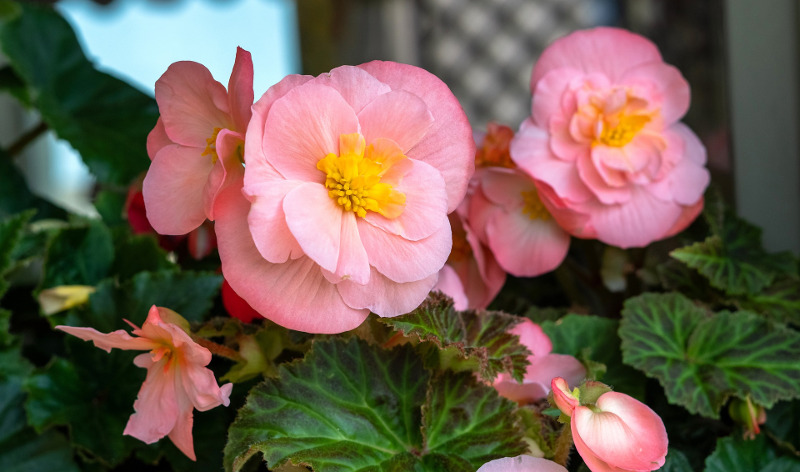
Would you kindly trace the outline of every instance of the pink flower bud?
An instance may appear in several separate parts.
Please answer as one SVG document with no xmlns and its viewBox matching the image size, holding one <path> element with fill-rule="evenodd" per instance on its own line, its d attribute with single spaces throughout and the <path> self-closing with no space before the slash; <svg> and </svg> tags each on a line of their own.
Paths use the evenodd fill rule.
<svg viewBox="0 0 800 472">
<path fill-rule="evenodd" d="M 552 378 L 551 386 L 555 403 L 564 415 L 571 417 L 575 408 L 579 406 L 579 399 L 576 392 L 574 393 L 570 391 L 566 380 L 560 377 Z"/>
<path fill-rule="evenodd" d="M 600 396 L 594 406 L 576 406 L 572 412 L 571 427 L 574 442 L 578 452 L 592 472 L 650 471 L 659 469 L 664 464 L 668 445 L 668 439 L 664 425 L 660 417 L 646 405 L 627 395 L 617 392 L 607 392 Z M 556 381 L 554 380 L 554 392 L 563 391 L 560 385 L 556 389 Z"/>
</svg>

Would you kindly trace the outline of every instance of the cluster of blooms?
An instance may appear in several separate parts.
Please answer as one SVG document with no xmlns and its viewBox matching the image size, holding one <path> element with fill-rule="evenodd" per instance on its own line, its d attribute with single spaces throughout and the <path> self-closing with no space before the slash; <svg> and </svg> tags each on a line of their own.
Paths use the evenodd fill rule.
<svg viewBox="0 0 800 472">
<path fill-rule="evenodd" d="M 161 115 L 146 144 L 152 163 L 141 188 L 148 223 L 161 235 L 193 234 L 213 221 L 228 298 L 241 296 L 250 316 L 261 315 L 285 327 L 312 333 L 338 333 L 358 327 L 370 312 L 386 317 L 412 312 L 434 287 L 452 296 L 458 309 L 486 307 L 501 289 L 507 273 L 525 278 L 554 270 L 566 256 L 571 236 L 596 239 L 620 247 L 642 246 L 682 230 L 697 216 L 708 179 L 703 145 L 687 127 L 678 122 L 689 106 L 689 86 L 676 69 L 664 64 L 655 46 L 644 38 L 614 28 L 599 28 L 563 37 L 546 50 L 534 68 L 531 81 L 532 113 L 515 135 L 511 129 L 492 124 L 485 135 L 474 136 L 460 104 L 441 80 L 418 67 L 381 61 L 337 68 L 317 77 L 290 75 L 254 102 L 252 58 L 239 48 L 227 89 L 200 63 L 175 62 L 156 83 L 155 93 Z M 206 367 L 211 355 L 168 319 L 168 310 L 154 307 L 136 339 L 121 330 L 105 335 L 88 328 L 58 327 L 109 351 L 112 347 L 152 351 L 135 359 L 149 373 L 125 432 L 150 443 L 166 435 L 192 459 L 191 425 L 192 407 L 202 410 L 227 403 L 231 385 L 220 387 Z M 647 407 L 621 394 L 606 393 L 588 408 L 558 382 L 555 398 L 565 415 L 572 416 L 572 432 L 579 452 L 592 470 L 651 470 L 664 463 L 666 434 L 649 434 L 658 419 Z M 513 329 L 534 354 L 522 386 L 503 373 L 494 382 L 499 393 L 523 404 L 547 397 L 553 377 L 579 382 L 586 372 L 575 358 L 550 353 L 553 346 L 538 326 L 525 321 Z M 565 470 L 529 456 L 486 464 L 481 470 Z M 620 439 L 609 431 L 626 425 L 635 435 Z"/>
</svg>

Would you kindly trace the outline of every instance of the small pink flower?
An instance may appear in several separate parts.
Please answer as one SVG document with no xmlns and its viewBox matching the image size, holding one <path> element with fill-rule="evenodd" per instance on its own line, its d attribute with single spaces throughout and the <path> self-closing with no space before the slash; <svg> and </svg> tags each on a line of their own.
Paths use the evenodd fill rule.
<svg viewBox="0 0 800 472">
<path fill-rule="evenodd" d="M 519 277 L 532 277 L 552 271 L 559 266 L 566 256 L 570 243 L 570 237 L 552 217 L 541 201 L 534 180 L 517 169 L 491 167 L 478 170 L 473 178 L 476 184 L 474 193 L 471 197 L 468 221 L 475 230 L 478 238 L 487 244 L 499 264 L 506 272 Z"/>
<path fill-rule="evenodd" d="M 558 40 L 545 50 L 534 68 L 531 81 L 533 96 L 532 116 L 524 122 L 511 145 L 511 158 L 536 181 L 540 197 L 560 225 L 573 235 L 584 238 L 594 238 L 619 247 L 643 246 L 681 231 L 697 216 L 703 205 L 702 195 L 709 182 L 705 149 L 695 134 L 679 121 L 688 110 L 690 99 L 689 86 L 677 69 L 664 63 L 656 47 L 647 39 L 621 29 L 603 27 L 573 33 Z"/>
<path fill-rule="evenodd" d="M 161 115 L 155 127 L 148 136 L 147 143 L 148 154 L 152 162 L 142 185 L 148 220 L 159 234 L 187 234 L 206 220 L 215 220 L 214 203 L 218 194 L 242 172 L 242 159 L 244 134 L 250 118 L 253 101 L 253 67 L 250 53 L 239 47 L 227 91 L 223 85 L 214 80 L 207 68 L 198 63 L 186 61 L 173 63 L 155 84 L 155 95 Z"/>
<path fill-rule="evenodd" d="M 212 371 L 206 367 L 211 360 L 211 353 L 205 348 L 195 343 L 181 327 L 167 320 L 178 321 L 178 315 L 165 308 L 152 306 L 141 329 L 133 325 L 135 338 L 122 329 L 106 334 L 91 328 L 60 326 L 56 328 L 87 341 L 91 341 L 98 347 L 109 352 L 113 348 L 151 351 L 135 357 L 134 362 L 137 366 L 147 369 L 147 376 L 134 403 L 135 412 L 130 418 L 123 433 L 150 444 L 168 435 L 177 448 L 192 460 L 196 460 L 192 440 L 193 408 L 205 411 L 220 405 L 228 406 L 232 383 L 219 387 Z"/>
<path fill-rule="evenodd" d="M 457 209 L 448 216 L 453 233 L 453 246 L 447 262 L 440 272 L 438 281 L 434 289 L 442 292 L 453 298 L 455 310 L 480 309 L 486 308 L 501 290 L 506 278 L 505 272 L 499 265 L 490 250 L 482 243 L 478 239 L 475 233 L 469 226 L 464 216 L 467 212 L 469 197 L 467 197 Z"/>
<path fill-rule="evenodd" d="M 519 455 L 521 456 L 498 459 L 489 462 L 481 466 L 477 472 L 567 472 L 566 468 L 552 461 L 546 459 L 525 455 Z"/>
<path fill-rule="evenodd" d="M 316 333 L 334 333 L 356 328 L 371 310 L 381 316 L 396 316 L 416 309 L 433 287 L 452 247 L 451 231 L 447 215 L 462 201 L 472 169 L 475 150 L 466 116 L 452 93 L 438 78 L 415 66 L 376 61 L 356 67 L 342 66 L 318 77 L 290 75 L 268 90 L 254 106 L 245 144 L 246 167 L 241 191 L 232 186 L 222 192 L 215 210 L 218 241 L 223 273 L 233 289 L 262 315 L 287 328 Z"/>
<path fill-rule="evenodd" d="M 576 449 L 592 472 L 613 472 L 654 471 L 664 465 L 668 447 L 667 433 L 661 418 L 646 405 L 631 397 L 621 393 L 611 391 L 601 394 L 594 404 L 588 405 L 580 404 L 573 407 L 571 414 L 571 430 Z"/>
<path fill-rule="evenodd" d="M 565 377 L 575 383 L 580 382 L 586 376 L 586 371 L 582 364 L 572 356 L 559 354 L 552 354 L 552 343 L 540 326 L 525 318 L 511 329 L 511 333 L 519 336 L 521 344 L 528 348 L 533 354 L 527 358 L 530 363 L 524 376 L 523 383 L 518 383 L 509 373 L 502 373 L 494 380 L 494 387 L 498 392 L 502 396 L 519 403 L 531 403 L 546 398 L 550 392 L 551 382 L 554 378 Z"/>
</svg>

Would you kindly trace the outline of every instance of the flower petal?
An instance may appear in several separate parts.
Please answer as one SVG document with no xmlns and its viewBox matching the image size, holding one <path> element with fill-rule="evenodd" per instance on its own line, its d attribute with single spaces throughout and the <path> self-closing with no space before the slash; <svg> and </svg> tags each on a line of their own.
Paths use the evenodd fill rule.
<svg viewBox="0 0 800 472">
<path fill-rule="evenodd" d="M 498 459 L 488 462 L 480 467 L 477 472 L 568 472 L 564 467 L 554 462 L 549 460 L 528 455 L 519 455 L 521 456 Z"/>
<path fill-rule="evenodd" d="M 250 53 L 238 46 L 233 68 L 228 85 L 228 95 L 230 112 L 232 116 L 235 131 L 245 132 L 252 114 L 251 108 L 253 104 L 254 100 L 253 80 L 254 74 L 252 58 Z"/>
<path fill-rule="evenodd" d="M 272 263 L 282 263 L 290 259 L 296 259 L 305 253 L 289 229 L 283 207 L 283 201 L 286 195 L 303 183 L 298 181 L 275 180 L 258 185 L 245 186 L 244 191 L 251 203 L 247 219 L 249 231 L 256 247 L 263 258 Z M 250 169 L 249 165 L 246 171 Z"/>
<path fill-rule="evenodd" d="M 442 216 L 447 214 L 447 197 L 445 183 L 440 173 L 435 168 L 424 162 L 408 159 L 412 166 L 395 189 L 406 196 L 405 206 L 402 213 L 398 217 L 390 219 L 375 212 L 368 212 L 364 219 L 369 223 L 388 232 L 413 241 L 419 240 L 427 237 L 440 229 L 443 221 Z"/>
<path fill-rule="evenodd" d="M 354 111 L 341 95 L 333 88 L 311 82 L 294 88 L 273 103 L 264 122 L 264 133 L 261 143 L 266 161 L 286 178 L 321 183 L 325 182 L 325 174 L 316 168 L 317 163 L 330 153 L 339 154 L 339 135 L 359 132 L 358 120 Z M 265 118 L 255 114 L 253 120 L 257 122 Z"/>
<path fill-rule="evenodd" d="M 155 126 L 147 136 L 146 146 L 149 158 L 152 160 L 158 151 L 162 148 L 173 143 L 169 138 L 166 133 L 162 119 L 159 117 Z"/>
<path fill-rule="evenodd" d="M 158 233 L 169 235 L 185 234 L 198 227 L 207 217 L 204 205 L 206 183 L 213 166 L 211 158 L 207 156 L 200 156 L 198 149 L 174 145 L 169 145 L 158 152 L 152 162 L 143 183 L 143 195 L 149 222 Z"/>
<path fill-rule="evenodd" d="M 378 138 L 386 138 L 395 141 L 404 153 L 413 148 L 426 134 L 433 124 L 434 118 L 424 101 L 412 93 L 402 90 L 394 90 L 377 97 L 363 108 L 358 114 L 359 123 L 367 143 L 371 143 Z"/>
<path fill-rule="evenodd" d="M 113 348 L 117 348 L 125 350 L 150 350 L 157 347 L 157 343 L 149 339 L 137 337 L 133 337 L 124 330 L 117 330 L 110 333 L 101 333 L 93 328 L 75 327 L 60 325 L 55 328 L 77 337 L 85 341 L 92 341 L 95 346 L 108 352 Z"/>
<path fill-rule="evenodd" d="M 404 283 L 418 281 L 438 272 L 444 265 L 452 248 L 452 234 L 448 219 L 442 214 L 442 222 L 436 225 L 440 228 L 427 238 L 417 241 L 410 241 L 377 228 L 364 221 L 358 221 L 359 230 L 370 265 L 383 275 L 395 282 Z"/>
<path fill-rule="evenodd" d="M 204 149 L 206 145 L 206 139 L 212 136 L 215 128 L 232 128 L 233 124 L 230 116 L 227 93 L 223 85 L 215 80 L 205 66 L 195 62 L 181 61 L 172 64 L 155 83 L 155 95 L 166 133 L 173 142 L 186 146 Z"/>
<path fill-rule="evenodd" d="M 364 108 L 369 103 L 381 95 L 388 93 L 393 89 L 390 86 L 382 82 L 362 68 L 354 66 L 343 66 L 332 69 L 328 74 L 323 74 L 315 78 L 314 82 L 319 84 L 328 86 L 337 90 L 357 114 Z"/>
<path fill-rule="evenodd" d="M 342 223 L 344 210 L 330 197 L 324 186 L 314 183 L 301 183 L 288 193 L 283 200 L 283 209 L 286 215 L 286 221 L 289 229 L 304 253 L 324 269 L 335 273 L 338 265 L 342 231 Z"/>
<path fill-rule="evenodd" d="M 248 202 L 233 185 L 222 192 L 218 200 L 219 214 L 215 227 L 217 234 L 223 274 L 233 289 L 238 294 L 263 316 L 287 328 L 312 333 L 338 333 L 355 328 L 368 316 L 368 309 L 352 308 L 344 303 L 336 287 L 325 279 L 318 265 L 308 257 L 301 257 L 282 264 L 273 264 L 263 259 L 256 248 L 247 226 Z"/>
<path fill-rule="evenodd" d="M 440 271 L 438 280 L 432 291 L 439 291 L 453 299 L 455 310 L 460 311 L 469 309 L 467 295 L 466 295 L 463 284 L 453 268 L 449 265 L 445 265 Z"/>
<path fill-rule="evenodd" d="M 374 61 L 358 66 L 389 86 L 394 90 L 407 90 L 423 100 L 433 115 L 434 123 L 420 142 L 407 153 L 408 157 L 426 162 L 439 170 L 447 183 L 448 213 L 454 210 L 463 198 L 467 188 L 468 181 L 474 170 L 475 143 L 472 138 L 472 129 L 462 108 L 458 101 L 446 85 L 434 75 L 418 67 L 391 62 Z"/>
<path fill-rule="evenodd" d="M 392 317 L 407 313 L 417 308 L 425 299 L 438 280 L 438 271 L 424 279 L 407 283 L 398 283 L 392 281 L 373 268 L 367 285 L 359 285 L 349 281 L 344 281 L 336 286 L 345 302 L 351 307 L 368 309 L 382 317 Z"/>
<path fill-rule="evenodd" d="M 182 414 L 176 394 L 175 370 L 167 367 L 168 358 L 163 357 L 157 362 L 153 362 L 150 353 L 140 354 L 135 359 L 136 366 L 147 368 L 147 376 L 137 396 L 134 406 L 135 413 L 131 415 L 125 428 L 123 434 L 132 436 L 148 444 L 154 443 L 171 432 L 175 426 L 178 416 Z M 184 411 L 187 405 L 183 405 Z"/>
<path fill-rule="evenodd" d="M 662 58 L 656 46 L 646 38 L 622 29 L 607 27 L 598 27 L 591 29 L 577 31 L 555 41 L 548 46 L 537 61 L 532 73 L 531 82 L 531 90 L 535 90 L 536 84 L 550 71 L 562 68 L 578 68 L 587 73 L 598 72 L 604 73 L 613 82 L 623 77 L 626 71 L 638 65 L 653 62 L 661 62 Z"/>
</svg>

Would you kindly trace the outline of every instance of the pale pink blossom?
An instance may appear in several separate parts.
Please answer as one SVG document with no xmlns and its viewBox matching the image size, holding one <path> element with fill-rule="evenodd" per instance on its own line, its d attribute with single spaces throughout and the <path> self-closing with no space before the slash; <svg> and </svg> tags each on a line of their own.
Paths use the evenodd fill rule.
<svg viewBox="0 0 800 472">
<path fill-rule="evenodd" d="M 621 29 L 601 27 L 573 33 L 556 41 L 546 49 L 536 64 L 531 78 L 532 116 L 523 123 L 511 145 L 511 156 L 518 166 L 534 178 L 542 201 L 559 224 L 575 237 L 596 239 L 620 247 L 639 247 L 681 231 L 697 216 L 703 205 L 702 195 L 709 182 L 705 148 L 695 134 L 679 121 L 688 110 L 690 99 L 689 85 L 677 69 L 664 63 L 655 45 L 645 38 Z"/>
<path fill-rule="evenodd" d="M 195 62 L 185 61 L 173 63 L 155 84 L 155 95 L 161 116 L 147 139 L 147 151 L 152 162 L 143 183 L 143 193 L 148 219 L 157 233 L 175 235 L 188 233 L 202 224 L 206 219 L 215 220 L 214 203 L 218 194 L 243 171 L 242 160 L 244 134 L 250 118 L 253 101 L 253 67 L 250 53 L 238 47 L 227 91 L 223 85 L 215 80 L 205 66 Z"/>
<path fill-rule="evenodd" d="M 453 298 L 455 310 L 480 309 L 486 308 L 501 290 L 506 278 L 506 273 L 499 265 L 491 252 L 478 238 L 475 233 L 469 226 L 465 218 L 470 200 L 467 196 L 457 210 L 449 214 L 449 219 L 453 234 L 453 247 L 446 263 L 439 273 L 439 279 L 434 289 L 440 291 Z"/>
<path fill-rule="evenodd" d="M 559 266 L 566 256 L 570 243 L 570 237 L 558 224 L 541 201 L 535 183 L 529 176 L 517 169 L 510 168 L 490 167 L 477 170 L 474 177 L 475 190 L 471 197 L 468 222 L 476 231 L 478 238 L 488 246 L 497 261 L 506 272 L 518 277 L 534 277 L 551 271 Z"/>
<path fill-rule="evenodd" d="M 516 457 L 502 458 L 491 461 L 481 466 L 477 472 L 567 472 L 566 468 L 554 462 L 549 460 L 528 455 L 521 455 Z"/>
<path fill-rule="evenodd" d="M 432 289 L 451 250 L 451 231 L 447 216 L 462 201 L 472 169 L 475 150 L 466 116 L 447 86 L 432 74 L 411 65 L 376 61 L 356 67 L 342 66 L 318 77 L 291 75 L 269 89 L 255 105 L 245 141 L 246 166 L 242 192 L 232 186 L 221 193 L 216 210 L 216 228 L 223 273 L 233 289 L 262 315 L 286 327 L 307 332 L 334 333 L 356 328 L 371 311 L 381 316 L 395 316 L 414 310 Z"/>
<path fill-rule="evenodd" d="M 122 329 L 106 334 L 91 328 L 60 326 L 56 328 L 87 341 L 91 341 L 98 347 L 108 352 L 113 348 L 151 351 L 137 356 L 133 361 L 137 366 L 147 369 L 147 375 L 134 404 L 134 410 L 123 432 L 149 444 L 167 436 L 190 460 L 196 460 L 192 439 L 193 409 L 205 411 L 220 405 L 228 406 L 232 383 L 219 387 L 212 371 L 206 367 L 211 360 L 211 352 L 199 345 L 177 324 L 180 318 L 173 311 L 153 305 L 141 329 L 133 325 L 133 337 Z"/>
<path fill-rule="evenodd" d="M 522 404 L 535 402 L 547 397 L 551 388 L 551 381 L 555 378 L 566 378 L 575 383 L 579 382 L 585 378 L 586 371 L 582 364 L 572 356 L 552 353 L 552 343 L 540 326 L 527 319 L 525 319 L 510 329 L 510 333 L 519 336 L 521 344 L 528 348 L 533 354 L 527 358 L 530 363 L 527 368 L 522 383 L 517 382 L 509 373 L 501 373 L 495 380 L 493 385 L 500 395 Z"/>
<path fill-rule="evenodd" d="M 636 472 L 657 470 L 664 465 L 668 447 L 668 438 L 662 419 L 646 405 L 628 395 L 611 391 L 601 394 L 593 404 L 575 403 L 580 394 L 576 397 L 570 393 L 563 379 L 558 379 L 561 386 L 557 386 L 554 379 L 553 390 L 570 404 L 567 411 L 561 410 L 566 414 L 571 415 L 570 426 L 576 449 L 592 472 Z"/>
</svg>

